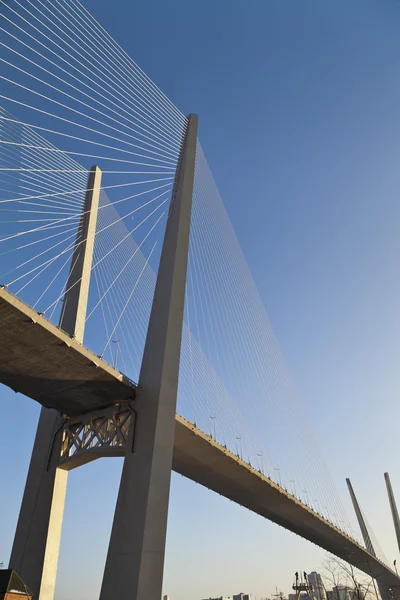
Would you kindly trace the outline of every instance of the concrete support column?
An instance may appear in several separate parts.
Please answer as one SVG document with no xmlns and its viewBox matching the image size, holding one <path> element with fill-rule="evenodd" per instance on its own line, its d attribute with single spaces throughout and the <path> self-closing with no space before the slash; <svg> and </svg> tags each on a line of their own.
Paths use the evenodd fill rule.
<svg viewBox="0 0 400 600">
<path fill-rule="evenodd" d="M 63 309 L 59 324 L 60 328 L 82 343 L 84 332 L 87 309 L 91 269 L 93 256 L 101 182 L 101 170 L 95 165 L 90 171 L 83 213 L 81 219 L 80 226 L 71 263 L 71 267 L 67 283 Z"/>
<path fill-rule="evenodd" d="M 376 557 L 376 553 L 371 540 L 362 512 L 353 488 L 350 479 L 347 478 L 346 480 L 349 491 L 353 505 L 362 534 L 366 548 L 374 557 Z M 388 586 L 382 583 L 377 579 L 377 584 L 379 591 L 382 600 L 390 600 L 390 594 Z"/>
<path fill-rule="evenodd" d="M 356 496 L 352 485 L 350 479 L 347 478 L 346 481 L 349 491 L 350 495 L 356 515 L 361 531 L 366 548 L 372 555 L 376 556 L 374 548 L 371 540 L 369 534 L 365 521 L 362 514 L 361 509 Z"/>
<path fill-rule="evenodd" d="M 10 567 L 15 569 L 32 592 L 34 600 L 53 600 L 54 595 L 66 492 L 68 472 L 57 467 L 61 444 L 61 428 L 63 421 L 63 416 L 51 409 L 42 408 L 33 449 L 16 531 L 10 561 Z M 60 323 L 61 328 L 82 343 L 86 316 L 87 304 L 101 181 L 101 170 L 94 166 L 90 171 L 84 207 L 70 270 Z"/>
<path fill-rule="evenodd" d="M 129 444 L 125 458 L 102 586 L 100 600 L 114 600 L 118 598 L 128 598 L 132 600 L 161 600 L 168 509 L 174 438 L 176 405 L 189 240 L 197 132 L 197 115 L 191 115 L 180 157 L 166 230 L 139 380 L 139 389 L 136 406 L 137 416 L 134 445 Z"/>
<path fill-rule="evenodd" d="M 396 535 L 398 546 L 400 551 L 400 521 L 397 507 L 392 487 L 389 475 L 386 471 L 384 474 L 390 506 Z"/>
<path fill-rule="evenodd" d="M 21 508 L 9 564 L 10 568 L 15 569 L 32 592 L 34 600 L 53 600 L 59 550 L 67 481 L 67 472 L 56 468 L 56 461 L 61 442 L 60 427 L 63 421 L 62 417 L 54 410 L 42 408 L 33 449 Z M 50 456 L 52 448 L 54 453 Z"/>
</svg>

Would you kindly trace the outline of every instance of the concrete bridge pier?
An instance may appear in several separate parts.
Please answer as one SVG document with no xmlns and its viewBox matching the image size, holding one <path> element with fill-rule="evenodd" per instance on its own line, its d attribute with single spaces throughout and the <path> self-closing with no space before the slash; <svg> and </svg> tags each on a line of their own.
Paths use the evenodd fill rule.
<svg viewBox="0 0 400 600">
<path fill-rule="evenodd" d="M 55 458 L 60 448 L 61 441 L 60 428 L 63 422 L 62 416 L 55 410 L 42 408 L 40 416 L 15 536 L 10 559 L 9 567 L 15 569 L 31 590 L 34 599 L 53 600 L 57 568 L 68 473 L 58 468 Z"/>
<path fill-rule="evenodd" d="M 131 443 L 127 447 L 102 586 L 100 600 L 114 600 L 118 598 L 129 598 L 133 600 L 161 600 L 165 546 L 175 427 L 175 419 L 187 268 L 198 120 L 196 114 L 188 117 L 188 125 L 180 156 L 166 229 L 140 375 L 138 393 L 135 405 L 137 420 L 133 452 Z"/>
<path fill-rule="evenodd" d="M 68 472 L 58 467 L 62 438 L 61 428 L 65 418 L 56 411 L 46 408 L 42 408 L 33 449 L 9 564 L 10 568 L 15 569 L 32 592 L 34 600 L 53 600 L 54 596 L 67 483 Z M 93 167 L 89 175 L 84 207 L 77 236 L 64 298 L 64 305 L 60 320 L 60 327 L 79 342 L 83 342 L 89 286 L 101 183 L 101 170 L 97 167 Z"/>
</svg>

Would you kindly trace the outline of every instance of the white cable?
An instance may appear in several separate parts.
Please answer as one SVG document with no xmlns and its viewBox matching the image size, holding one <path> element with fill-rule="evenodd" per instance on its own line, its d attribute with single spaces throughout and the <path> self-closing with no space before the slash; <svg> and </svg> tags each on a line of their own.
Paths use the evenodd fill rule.
<svg viewBox="0 0 400 600">
<path fill-rule="evenodd" d="M 111 337 L 114 335 L 115 330 L 119 323 L 122 317 L 131 298 L 131 297 L 135 290 L 140 280 L 145 268 L 147 265 L 150 259 L 157 244 L 158 240 L 154 243 L 147 260 L 142 270 L 138 279 L 133 286 L 131 294 L 129 295 L 125 305 L 120 315 L 114 328 L 110 335 L 102 354 L 104 354 L 105 351 L 110 342 Z"/>
<path fill-rule="evenodd" d="M 46 8 L 48 12 L 60 22 L 62 26 L 61 28 L 55 21 L 32 4 L 31 0 L 27 0 L 34 8 L 52 24 L 52 29 L 46 26 L 41 19 L 38 19 L 46 28 L 54 34 L 54 26 L 64 34 L 66 28 L 69 32 L 68 37 L 73 42 L 73 46 L 63 40 L 66 45 L 75 51 L 79 48 L 91 59 L 87 59 L 80 51 L 80 57 L 102 74 L 102 79 L 104 84 L 104 72 L 111 75 L 113 80 L 107 74 L 106 79 L 113 83 L 115 81 L 122 87 L 126 89 L 127 98 L 132 106 L 137 106 L 142 114 L 144 119 L 155 126 L 163 130 L 168 134 L 175 131 L 176 127 L 176 122 L 169 122 L 165 111 L 159 116 L 154 109 L 149 111 L 145 101 L 141 103 L 133 98 L 137 93 L 138 85 L 129 86 L 129 81 L 126 69 L 120 68 L 120 61 L 114 61 L 111 71 L 105 62 L 101 63 L 101 55 L 98 48 L 94 48 L 98 62 L 103 67 L 100 69 L 97 64 L 92 62 L 92 56 L 88 50 L 88 46 L 86 42 L 87 37 L 85 34 L 83 45 L 77 41 L 82 39 L 66 24 L 72 22 L 67 18 L 65 9 L 62 13 L 62 20 L 48 8 L 52 5 L 50 0 L 47 0 Z M 69 34 L 74 35 L 76 39 L 72 39 Z M 117 80 L 117 72 L 121 74 Z M 92 31 L 88 34 L 93 38 Z M 81 34 L 82 25 L 79 31 Z M 38 0 L 42 6 L 41 0 Z M 61 38 L 56 34 L 59 40 Z M 56 8 L 59 13 L 60 11 Z"/>
<path fill-rule="evenodd" d="M 138 141 L 141 143 L 160 150 L 162 149 L 164 153 L 176 158 L 178 157 L 178 151 L 170 143 L 153 140 L 151 144 L 136 136 L 139 135 L 148 139 L 153 139 L 143 134 L 128 126 L 106 113 L 97 109 L 93 108 L 93 101 L 106 108 L 109 112 L 117 114 L 129 122 L 135 123 L 113 110 L 109 103 L 105 104 L 93 97 L 93 92 L 98 93 L 89 86 L 78 79 L 78 81 L 90 89 L 91 94 L 88 94 L 57 75 L 53 72 L 47 69 L 4 43 L 0 42 L 0 44 L 12 52 L 58 80 L 62 82 L 81 94 L 90 99 L 90 104 L 85 103 L 74 97 L 74 100 L 112 121 L 132 131 L 137 135 L 132 135 L 128 133 L 102 122 L 103 125 L 117 131 L 121 134 Z M 34 52 L 44 59 L 48 61 L 54 66 L 75 79 L 77 79 L 67 71 L 43 55 L 14 36 L 6 30 L 0 27 L 0 30 L 7 34 L 30 50 Z M 15 68 L 14 64 L 4 60 L 4 62 Z M 45 85 L 51 85 L 42 80 L 37 79 Z M 54 88 L 59 92 L 65 95 L 64 91 Z M 17 69 L 31 76 L 33 76 L 28 72 Z M 164 148 L 162 144 L 163 144 L 171 149 Z M 154 144 L 161 144 L 161 148 Z"/>
<path fill-rule="evenodd" d="M 121 57 L 124 64 L 127 64 L 130 69 L 139 75 L 139 76 L 144 82 L 146 87 L 154 94 L 154 93 L 160 97 L 159 104 L 160 106 L 164 105 L 175 113 L 177 118 L 182 122 L 185 122 L 185 117 L 162 91 L 154 83 L 146 74 L 132 59 L 115 41 L 109 34 L 94 18 L 87 10 L 81 2 L 76 2 L 78 10 L 84 15 L 84 20 L 91 19 L 91 30 L 97 30 L 100 34 L 98 37 L 99 40 L 106 39 L 108 40 L 107 46 L 109 47 L 111 42 L 112 47 L 116 48 L 117 54 Z"/>
<path fill-rule="evenodd" d="M 95 82 L 83 72 L 63 58 L 60 54 L 52 50 L 14 22 L 9 19 L 4 15 L 2 15 L 7 21 L 35 42 L 69 66 L 89 80 L 98 85 L 103 89 L 101 85 Z M 25 46 L 45 60 L 49 61 L 52 65 L 57 67 L 63 72 L 86 87 L 93 92 L 98 94 L 103 98 L 109 100 L 104 96 L 84 82 L 55 63 L 43 55 L 14 36 L 9 32 L 1 28 L 2 32 L 3 31 Z M 137 128 L 130 127 L 118 121 L 119 124 L 139 135 L 156 143 L 160 143 L 154 136 L 148 133 L 143 134 L 141 131 L 147 132 L 146 128 L 141 126 L 137 122 L 120 115 L 124 119 L 134 125 Z M 164 139 L 162 141 L 163 145 L 167 146 L 176 151 L 177 149 L 177 144 L 174 145 Z M 131 116 L 128 111 L 124 110 L 126 112 Z M 33 28 L 37 31 L 39 31 L 37 28 Z M 110 111 L 115 112 L 111 108 Z M 24 18 L 23 20 L 28 23 Z M 18 16 L 18 14 L 13 11 Z"/>
<path fill-rule="evenodd" d="M 114 162 L 120 162 L 128 164 L 133 164 L 154 167 L 155 165 L 150 163 L 146 163 L 138 161 L 134 161 L 125 159 L 120 159 L 90 154 L 73 151 L 62 150 L 54 147 L 40 147 L 34 146 L 27 144 L 22 144 L 14 143 L 11 145 L 17 146 L 21 146 L 29 148 L 32 148 L 44 151 L 56 153 L 60 153 L 63 155 L 71 155 L 84 157 L 88 157 L 92 159 L 100 159 L 109 161 Z M 38 109 L 25 104 L 24 103 L 8 97 L 4 96 L 0 94 L 0 98 L 2 98 L 18 104 L 32 109 L 41 112 L 45 112 Z M 158 168 L 161 168 L 161 165 L 158 165 Z M 165 169 L 171 168 L 166 166 Z"/>
<path fill-rule="evenodd" d="M 100 79 L 104 90 L 105 85 L 112 88 L 114 96 L 116 95 L 121 96 L 124 103 L 132 104 L 128 96 L 123 96 L 119 90 L 120 86 L 124 87 L 123 83 L 119 82 L 120 85 L 112 86 L 106 82 L 109 77 L 105 77 L 103 72 L 98 68 L 95 61 L 90 62 L 81 55 L 82 57 L 90 66 L 81 63 L 62 46 L 58 44 L 41 31 L 40 31 L 33 25 L 32 20 L 27 20 L 20 14 L 15 11 L 8 5 L 7 8 L 8 8 L 37 31 L 53 45 L 57 47 L 62 52 L 80 64 L 80 66 L 84 67 L 86 79 L 88 78 L 87 73 L 88 72 Z M 43 21 L 39 19 L 24 6 L 16 0 L 13 1 L 49 31 L 57 38 L 61 40 L 65 46 L 69 47 L 76 51 L 76 49 L 71 46 L 65 38 L 61 38 L 55 31 L 50 29 Z M 147 119 L 142 120 L 139 115 L 138 121 L 146 126 L 150 129 L 154 129 L 154 125 L 149 124 Z M 91 66 L 98 71 L 101 75 L 97 75 L 90 67 Z M 159 125 L 158 135 L 162 135 Z M 137 113 L 136 109 L 132 108 L 132 112 Z M 44 14 L 39 10 L 37 9 L 39 13 Z M 76 45 L 80 48 L 80 43 Z M 60 28 L 56 25 L 55 25 L 58 29 Z M 24 0 L 28 2 L 30 0 Z"/>
</svg>

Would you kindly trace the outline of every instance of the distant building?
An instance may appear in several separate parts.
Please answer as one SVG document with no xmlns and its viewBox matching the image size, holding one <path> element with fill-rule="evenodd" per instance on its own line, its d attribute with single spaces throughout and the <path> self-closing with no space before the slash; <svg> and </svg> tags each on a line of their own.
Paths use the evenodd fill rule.
<svg viewBox="0 0 400 600">
<path fill-rule="evenodd" d="M 366 590 L 361 589 L 361 587 L 358 587 L 358 589 L 355 589 L 351 590 L 351 596 L 352 600 L 365 600 L 367 593 L 366 595 Z"/>
<path fill-rule="evenodd" d="M 225 597 L 221 596 L 217 598 L 213 598 L 203 599 L 206 600 L 231 600 L 230 597 Z"/>
<path fill-rule="evenodd" d="M 366 591 L 359 587 L 356 589 L 348 587 L 344 587 L 339 588 L 339 593 L 337 598 L 333 598 L 333 600 L 364 600 L 366 596 Z"/>
<path fill-rule="evenodd" d="M 344 586 L 335 586 L 332 591 L 334 595 L 333 600 L 353 600 L 353 592 L 350 587 Z"/>
<path fill-rule="evenodd" d="M 250 594 L 238 593 L 240 594 L 233 595 L 233 600 L 251 600 L 251 594 Z"/>
<path fill-rule="evenodd" d="M 326 593 L 327 600 L 365 600 L 366 594 L 365 590 L 359 589 L 356 590 L 352 588 L 345 586 L 336 586 L 331 590 L 327 590 Z"/>
<path fill-rule="evenodd" d="M 311 598 L 310 597 L 306 592 L 301 592 L 300 595 L 300 600 L 316 600 Z M 288 596 L 288 600 L 296 600 L 297 594 L 295 593 L 289 593 Z"/>
<path fill-rule="evenodd" d="M 322 579 L 320 574 L 314 571 L 308 574 L 308 581 L 311 587 L 312 587 L 313 593 L 315 600 L 327 600 L 327 595 L 323 584 Z"/>
</svg>

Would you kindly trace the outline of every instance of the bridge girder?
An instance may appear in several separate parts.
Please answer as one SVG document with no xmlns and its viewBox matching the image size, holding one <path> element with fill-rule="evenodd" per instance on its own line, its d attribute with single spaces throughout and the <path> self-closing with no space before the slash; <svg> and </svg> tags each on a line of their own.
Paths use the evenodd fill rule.
<svg viewBox="0 0 400 600">
<path fill-rule="evenodd" d="M 400 580 L 394 572 L 351 538 L 241 459 L 177 414 L 175 422 L 175 438 L 172 469 L 177 472 L 301 536 L 345 560 L 393 589 L 399 588 Z M 34 329 L 36 339 L 46 339 L 55 352 L 68 350 L 71 365 L 80 365 L 80 373 L 87 377 L 91 393 L 86 396 L 87 405 L 83 404 L 81 417 L 76 416 L 76 399 L 81 392 L 82 381 L 78 379 L 68 388 L 71 395 L 71 411 L 68 405 L 63 406 L 65 413 L 71 412 L 70 423 L 85 422 L 89 419 L 125 411 L 128 404 L 133 406 L 137 388 L 133 383 L 44 318 L 4 288 L 0 290 L 0 328 L 6 332 L 10 322 L 28 341 Z M 13 334 L 8 337 L 7 352 L 0 351 L 0 382 L 33 397 L 22 384 L 29 379 L 31 348 L 29 343 L 14 342 L 17 336 Z M 49 359 L 45 344 L 36 344 L 35 367 L 39 378 L 48 382 L 49 388 L 64 390 L 65 378 L 55 362 L 53 370 L 49 371 Z M 111 439 L 109 444 L 92 451 L 89 447 L 78 459 L 86 461 L 103 456 L 120 455 L 125 451 L 124 447 L 112 446 Z M 37 395 L 36 400 L 48 403 L 48 399 Z M 62 459 L 59 465 L 67 470 L 67 462 Z M 58 426 L 62 428 L 66 425 L 64 417 Z M 12 365 L 13 357 L 17 355 L 19 359 Z"/>
</svg>

